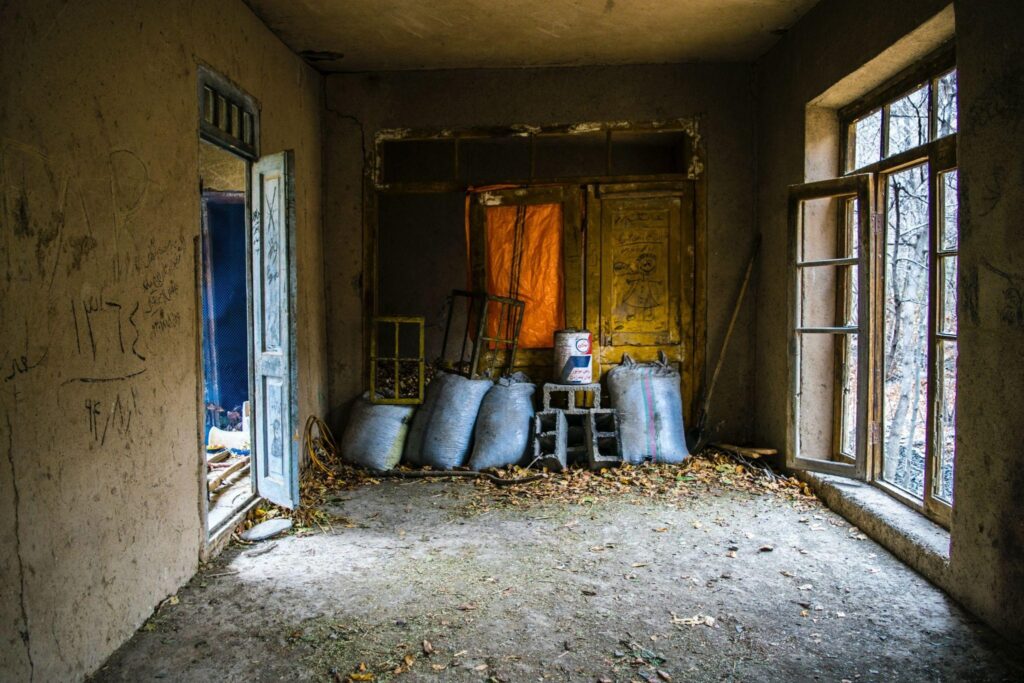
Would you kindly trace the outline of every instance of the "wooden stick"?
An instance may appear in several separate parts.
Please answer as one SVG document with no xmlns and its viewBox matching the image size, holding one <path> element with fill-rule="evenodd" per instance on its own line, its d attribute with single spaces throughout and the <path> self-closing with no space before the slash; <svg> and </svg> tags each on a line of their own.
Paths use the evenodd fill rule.
<svg viewBox="0 0 1024 683">
<path fill-rule="evenodd" d="M 707 391 L 705 395 L 697 421 L 697 429 L 698 433 L 697 446 L 694 450 L 699 450 L 704 437 L 709 405 L 720 373 L 724 363 L 727 349 L 737 321 L 759 251 L 762 238 L 758 234 L 732 314 L 713 375 Z"/>
<path fill-rule="evenodd" d="M 207 463 L 212 464 L 220 462 L 227 459 L 231 456 L 231 452 L 226 448 L 222 450 L 212 453 L 208 453 L 207 458 Z"/>
<path fill-rule="evenodd" d="M 710 446 L 722 450 L 735 452 L 750 458 L 755 459 L 765 456 L 777 455 L 778 451 L 776 449 L 764 448 L 744 447 L 723 443 L 715 443 Z"/>
<path fill-rule="evenodd" d="M 243 468 L 248 466 L 248 458 L 244 459 L 241 459 L 220 472 L 213 477 L 208 479 L 208 488 L 212 493 L 227 477 Z"/>
</svg>

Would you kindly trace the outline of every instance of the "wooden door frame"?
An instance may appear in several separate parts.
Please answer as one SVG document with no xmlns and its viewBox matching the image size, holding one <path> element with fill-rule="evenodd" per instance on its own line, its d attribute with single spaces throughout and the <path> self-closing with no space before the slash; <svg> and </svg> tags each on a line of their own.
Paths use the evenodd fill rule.
<svg viewBox="0 0 1024 683">
<path fill-rule="evenodd" d="M 694 246 L 693 262 L 695 295 L 693 317 L 694 335 L 694 396 L 700 396 L 706 389 L 708 379 L 707 356 L 707 227 L 708 198 L 707 159 L 701 116 L 646 122 L 594 122 L 535 126 L 517 125 L 502 127 L 427 130 L 403 128 L 378 130 L 369 141 L 370 150 L 364 163 L 362 198 L 363 275 L 361 279 L 363 347 L 361 362 L 364 391 L 369 385 L 369 364 L 362 361 L 368 357 L 370 321 L 379 311 L 379 260 L 378 245 L 380 196 L 385 195 L 462 192 L 470 189 L 465 183 L 455 180 L 385 184 L 381 177 L 381 145 L 391 140 L 456 138 L 456 148 L 460 138 L 493 138 L 529 135 L 562 134 L 580 134 L 602 130 L 609 134 L 614 131 L 679 131 L 689 135 L 691 147 L 686 173 L 635 175 L 606 175 L 509 180 L 510 184 L 577 185 L 641 182 L 691 182 L 693 186 Z"/>
</svg>

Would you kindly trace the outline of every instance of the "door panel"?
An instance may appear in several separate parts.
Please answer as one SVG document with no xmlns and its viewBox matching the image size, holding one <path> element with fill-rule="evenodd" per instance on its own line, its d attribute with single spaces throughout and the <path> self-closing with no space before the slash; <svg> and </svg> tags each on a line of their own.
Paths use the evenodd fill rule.
<svg viewBox="0 0 1024 683">
<path fill-rule="evenodd" d="M 694 309 L 696 300 L 693 184 L 688 182 L 669 183 L 639 183 L 592 186 L 588 187 L 587 230 L 586 327 L 593 332 L 598 343 L 598 353 L 595 361 L 603 372 L 620 363 L 624 352 L 639 361 L 654 361 L 662 351 L 681 371 L 685 420 L 692 420 L 696 388 Z"/>
<path fill-rule="evenodd" d="M 297 433 L 297 404 L 295 395 L 294 278 L 292 243 L 294 232 L 294 194 L 291 174 L 293 154 L 289 151 L 261 158 L 253 167 L 252 257 L 254 369 L 257 413 L 254 417 L 256 477 L 258 494 L 278 505 L 292 508 L 299 502 L 299 444 L 293 435 Z"/>
</svg>

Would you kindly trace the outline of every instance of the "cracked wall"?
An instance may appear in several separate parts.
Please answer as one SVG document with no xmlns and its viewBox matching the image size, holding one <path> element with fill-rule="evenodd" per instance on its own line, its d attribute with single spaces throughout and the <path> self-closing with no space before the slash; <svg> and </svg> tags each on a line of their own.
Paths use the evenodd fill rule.
<svg viewBox="0 0 1024 683">
<path fill-rule="evenodd" d="M 261 150 L 269 153 L 292 147 L 296 154 L 300 414 L 322 414 L 325 399 L 320 201 L 321 78 L 278 41 L 241 2 L 83 3 L 14 0 L 0 6 L 0 228 L 0 329 L 4 329 L 0 358 L 0 448 L 0 544 L 0 669 L 9 680 L 81 680 L 138 627 L 159 601 L 176 590 L 196 570 L 201 539 L 201 502 L 194 241 L 199 231 L 197 63 L 209 64 L 254 96 L 261 105 Z"/>
</svg>

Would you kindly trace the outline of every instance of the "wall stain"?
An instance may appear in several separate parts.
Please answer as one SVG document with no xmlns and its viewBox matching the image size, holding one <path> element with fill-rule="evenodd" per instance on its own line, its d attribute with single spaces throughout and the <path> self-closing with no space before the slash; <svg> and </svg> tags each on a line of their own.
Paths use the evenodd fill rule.
<svg viewBox="0 0 1024 683">
<path fill-rule="evenodd" d="M 1005 271 L 994 266 L 987 259 L 983 259 L 982 263 L 989 271 L 1003 278 L 1007 285 L 1002 291 L 1003 303 L 1000 313 L 1000 320 L 1006 326 L 1024 330 L 1024 277 Z"/>
<path fill-rule="evenodd" d="M 963 305 L 963 311 L 966 317 L 972 325 L 976 326 L 980 325 L 978 281 L 978 270 L 976 265 L 972 264 L 962 268 L 961 279 L 961 286 Z"/>
<path fill-rule="evenodd" d="M 79 271 L 83 261 L 98 245 L 97 240 L 90 235 L 81 235 L 81 236 L 70 238 L 68 242 L 71 252 L 71 261 L 69 265 L 69 270 Z"/>
</svg>

